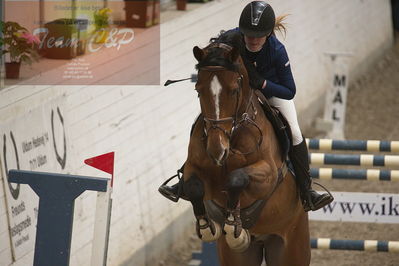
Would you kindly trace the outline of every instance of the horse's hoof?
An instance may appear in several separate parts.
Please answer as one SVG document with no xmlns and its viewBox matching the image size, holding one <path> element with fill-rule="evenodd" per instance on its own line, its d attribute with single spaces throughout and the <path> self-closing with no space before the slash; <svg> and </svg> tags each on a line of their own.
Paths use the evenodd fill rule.
<svg viewBox="0 0 399 266">
<path fill-rule="evenodd" d="M 224 231 L 226 232 L 226 241 L 229 247 L 233 250 L 237 252 L 242 252 L 246 250 L 249 247 L 250 243 L 250 235 L 248 230 L 246 229 L 241 230 L 239 237 L 235 238 L 234 233 L 236 228 L 232 225 L 227 225 L 227 223 L 224 227 Z"/>
<path fill-rule="evenodd" d="M 204 219 L 200 219 L 198 223 L 199 223 L 199 236 L 202 241 L 206 242 L 210 242 L 215 241 L 221 236 L 222 232 L 221 226 L 217 223 L 210 220 L 209 221 Z"/>
</svg>

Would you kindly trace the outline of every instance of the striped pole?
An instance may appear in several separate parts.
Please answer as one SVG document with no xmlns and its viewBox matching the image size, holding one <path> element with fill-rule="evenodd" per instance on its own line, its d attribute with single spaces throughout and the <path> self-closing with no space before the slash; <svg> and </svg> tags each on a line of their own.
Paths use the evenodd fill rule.
<svg viewBox="0 0 399 266">
<path fill-rule="evenodd" d="M 382 252 L 399 253 L 399 241 L 390 241 L 368 240 L 339 240 L 327 238 L 312 238 L 310 241 L 310 245 L 312 249 L 340 250 L 364 251 L 367 252 Z M 219 265 L 217 257 L 217 251 L 215 242 L 202 242 L 202 250 L 200 251 L 193 252 L 192 257 L 193 259 L 189 262 L 189 266 L 210 265 L 215 266 Z"/>
<path fill-rule="evenodd" d="M 310 171 L 312 177 L 321 179 L 325 180 L 336 179 L 360 180 L 379 181 L 399 181 L 399 170 L 390 170 L 368 169 L 344 169 L 322 168 L 312 168 Z"/>
<path fill-rule="evenodd" d="M 306 139 L 309 149 L 324 151 L 338 150 L 355 151 L 381 152 L 399 152 L 399 141 L 391 141 L 369 140 L 343 140 L 321 139 Z"/>
<path fill-rule="evenodd" d="M 388 252 L 392 252 L 396 253 L 399 252 L 399 241 L 390 241 L 368 240 L 339 240 L 327 238 L 316 238 L 311 240 L 311 248 L 316 249 L 322 249 L 345 250 L 350 250 L 367 251 Z"/>
<path fill-rule="evenodd" d="M 315 153 L 310 153 L 309 157 L 311 164 L 324 165 L 322 164 L 329 165 L 346 165 L 367 166 L 399 166 L 399 156 L 395 155 L 380 155 L 358 154 L 337 154 Z"/>
</svg>

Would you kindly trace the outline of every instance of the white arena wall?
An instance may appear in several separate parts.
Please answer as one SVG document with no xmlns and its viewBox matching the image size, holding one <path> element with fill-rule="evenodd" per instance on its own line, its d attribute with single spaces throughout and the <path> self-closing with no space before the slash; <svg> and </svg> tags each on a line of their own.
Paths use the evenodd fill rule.
<svg viewBox="0 0 399 266">
<path fill-rule="evenodd" d="M 167 247 L 182 237 L 182 232 L 190 226 L 193 218 L 190 206 L 187 202 L 172 203 L 162 197 L 157 191 L 158 186 L 168 177 L 174 174 L 184 161 L 186 156 L 190 127 L 199 111 L 199 106 L 193 83 L 182 82 L 166 88 L 161 86 L 14 86 L 0 90 L 0 144 L 5 134 L 9 143 L 9 131 L 13 131 L 15 138 L 50 129 L 49 114 L 58 106 L 63 116 L 68 151 L 65 169 L 56 163 L 55 156 L 48 154 L 47 165 L 37 170 L 105 177 L 102 173 L 83 164 L 84 159 L 115 150 L 115 177 L 108 259 L 108 265 L 155 265 L 150 262 L 164 253 Z M 356 77 L 393 43 L 390 0 L 325 0 L 286 1 L 270 1 L 277 14 L 291 14 L 287 19 L 288 29 L 286 38 L 280 38 L 287 48 L 297 86 L 296 102 L 300 117 L 304 124 L 316 115 L 323 103 L 323 97 L 330 84 L 325 51 L 354 52 L 350 66 L 350 76 Z M 210 37 L 214 36 L 222 29 L 229 29 L 237 25 L 239 14 L 248 1 L 234 0 L 215 0 L 189 12 L 183 12 L 177 17 L 161 25 L 161 84 L 168 79 L 176 79 L 188 77 L 195 72 L 195 60 L 192 54 L 193 45 L 205 46 Z M 72 246 L 71 265 L 90 265 L 96 193 L 86 192 L 75 201 L 75 213 Z M 7 185 L 1 179 L 0 194 L 0 265 L 32 265 L 33 247 L 13 264 L 9 232 L 8 225 L 5 196 Z M 56 123 L 56 143 L 62 143 L 62 131 L 61 122 Z M 9 163 L 8 168 L 16 168 L 12 154 L 8 156 Z M 1 147 L 0 160 L 4 161 L 3 148 Z M 30 160 L 23 152 L 19 151 L 23 159 Z M 27 166 L 30 162 L 20 162 L 22 168 Z M 0 172 L 0 178 L 4 179 L 4 168 Z"/>
</svg>

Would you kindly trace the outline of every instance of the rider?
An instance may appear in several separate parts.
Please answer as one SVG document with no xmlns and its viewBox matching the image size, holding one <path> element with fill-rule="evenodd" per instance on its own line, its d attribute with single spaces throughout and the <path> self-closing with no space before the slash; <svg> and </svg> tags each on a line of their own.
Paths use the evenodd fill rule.
<svg viewBox="0 0 399 266">
<path fill-rule="evenodd" d="M 319 209 L 333 201 L 333 197 L 329 193 L 319 194 L 311 188 L 311 179 L 309 168 L 308 149 L 297 120 L 297 116 L 293 98 L 296 92 L 295 82 L 293 78 L 287 53 L 284 46 L 276 37 L 274 33 L 276 27 L 285 29 L 281 22 L 284 17 L 277 18 L 277 24 L 273 9 L 269 4 L 263 1 L 253 1 L 245 6 L 241 14 L 239 22 L 239 28 L 232 29 L 240 32 L 246 48 L 241 54 L 246 64 L 250 80 L 251 87 L 255 89 L 259 89 L 266 97 L 271 105 L 276 107 L 286 118 L 290 126 L 292 133 L 293 146 L 289 154 L 289 156 L 295 171 L 297 184 L 300 190 L 300 194 L 305 211 L 314 211 Z M 158 189 L 163 195 L 170 199 L 182 193 L 182 189 L 179 189 L 179 185 L 167 186 L 165 183 Z"/>
</svg>

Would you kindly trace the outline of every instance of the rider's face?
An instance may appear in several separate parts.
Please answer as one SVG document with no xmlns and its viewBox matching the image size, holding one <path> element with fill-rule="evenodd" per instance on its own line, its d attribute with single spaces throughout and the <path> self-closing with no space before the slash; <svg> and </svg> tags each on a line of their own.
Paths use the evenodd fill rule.
<svg viewBox="0 0 399 266">
<path fill-rule="evenodd" d="M 268 36 L 260 37 L 249 37 L 245 35 L 244 38 L 246 45 L 249 51 L 253 52 L 257 52 L 257 51 L 261 50 L 261 49 L 266 41 L 267 37 Z"/>
</svg>

